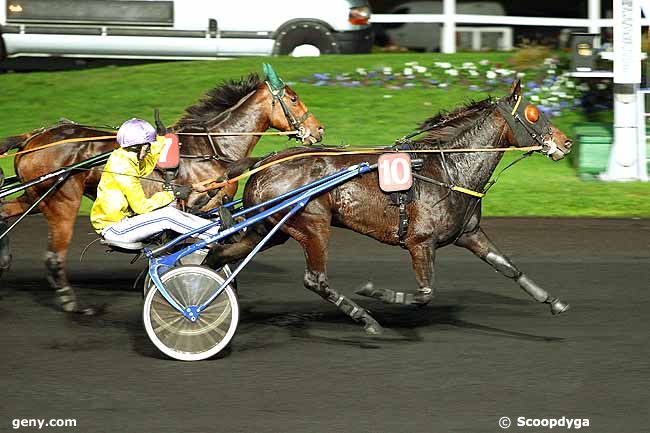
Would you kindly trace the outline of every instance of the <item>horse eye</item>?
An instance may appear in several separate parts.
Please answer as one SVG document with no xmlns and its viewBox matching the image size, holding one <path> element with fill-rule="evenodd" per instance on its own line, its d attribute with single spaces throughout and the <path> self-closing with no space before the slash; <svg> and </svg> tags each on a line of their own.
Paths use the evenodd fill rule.
<svg viewBox="0 0 650 433">
<path fill-rule="evenodd" d="M 531 104 L 527 106 L 524 113 L 526 120 L 530 123 L 536 123 L 539 118 L 539 111 L 537 107 Z"/>
<path fill-rule="evenodd" d="M 292 103 L 296 103 L 298 99 L 298 97 L 294 95 L 290 97 Z"/>
</svg>

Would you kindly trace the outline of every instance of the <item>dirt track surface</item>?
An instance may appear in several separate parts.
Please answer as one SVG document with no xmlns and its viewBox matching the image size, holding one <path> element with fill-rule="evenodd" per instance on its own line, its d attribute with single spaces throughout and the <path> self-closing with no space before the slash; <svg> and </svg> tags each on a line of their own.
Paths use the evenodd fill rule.
<svg viewBox="0 0 650 433">
<path fill-rule="evenodd" d="M 517 418 L 589 418 L 585 432 L 642 432 L 650 430 L 650 358 L 648 317 L 650 313 L 650 220 L 492 219 L 483 223 L 488 234 L 527 274 L 552 293 L 571 303 L 570 312 L 553 318 L 546 305 L 537 304 L 516 286 L 466 251 L 452 246 L 439 251 L 437 262 L 437 299 L 426 308 L 390 306 L 355 296 L 353 291 L 369 279 L 381 287 L 411 290 L 416 287 L 407 253 L 346 231 L 333 232 L 329 268 L 331 284 L 365 305 L 390 332 L 382 340 L 363 336 L 363 330 L 301 285 L 305 259 L 294 241 L 261 254 L 239 278 L 243 316 L 231 351 L 221 358 L 192 364 L 165 359 L 147 339 L 141 320 L 141 294 L 130 287 L 143 264 L 130 265 L 128 256 L 106 253 L 95 243 L 81 265 L 77 260 L 85 244 L 94 238 L 85 219 L 79 220 L 69 262 L 71 278 L 87 301 L 108 304 L 107 313 L 96 318 L 71 318 L 51 309 L 42 259 L 46 242 L 46 227 L 41 217 L 29 217 L 12 238 L 15 258 L 12 269 L 3 276 L 0 305 L 0 431 L 12 431 L 13 418 L 75 418 L 77 429 L 45 428 L 41 431 L 129 432 L 499 432 L 498 418 L 511 417 L 514 432 L 563 431 L 567 428 L 517 427 Z"/>
</svg>

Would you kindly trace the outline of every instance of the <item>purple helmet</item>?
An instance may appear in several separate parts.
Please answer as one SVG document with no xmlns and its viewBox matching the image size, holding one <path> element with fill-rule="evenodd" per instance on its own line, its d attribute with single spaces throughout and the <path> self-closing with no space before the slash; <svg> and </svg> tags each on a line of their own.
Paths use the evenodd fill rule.
<svg viewBox="0 0 650 433">
<path fill-rule="evenodd" d="M 141 119 L 133 118 L 121 124 L 117 134 L 117 143 L 123 148 L 135 145 L 154 142 L 156 141 L 156 131 L 154 127 L 146 121 Z"/>
</svg>

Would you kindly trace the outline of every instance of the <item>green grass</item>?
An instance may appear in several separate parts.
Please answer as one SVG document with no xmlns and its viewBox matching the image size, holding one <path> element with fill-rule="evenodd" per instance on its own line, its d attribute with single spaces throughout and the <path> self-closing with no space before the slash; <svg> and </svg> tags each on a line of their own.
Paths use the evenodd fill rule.
<svg viewBox="0 0 650 433">
<path fill-rule="evenodd" d="M 427 66 L 434 61 L 450 61 L 454 64 L 486 58 L 494 62 L 506 63 L 510 55 L 505 53 L 463 53 L 454 55 L 408 54 L 378 54 L 351 56 L 325 56 L 318 58 L 246 58 L 229 61 L 164 63 L 127 67 L 116 67 L 79 71 L 0 75 L 0 137 L 21 133 L 42 126 L 52 124 L 62 117 L 84 123 L 117 125 L 133 116 L 151 119 L 153 107 L 159 107 L 164 121 L 169 124 L 179 117 L 185 108 L 195 102 L 207 91 L 226 79 L 237 78 L 250 72 L 260 72 L 262 62 L 271 62 L 285 81 L 296 83 L 291 85 L 326 128 L 326 144 L 390 144 L 395 139 L 413 130 L 419 122 L 443 109 L 451 109 L 471 99 L 480 99 L 488 95 L 457 86 L 445 90 L 416 88 L 396 90 L 374 87 L 349 88 L 337 87 L 318 87 L 298 81 L 317 72 L 353 72 L 357 67 L 372 68 L 386 66 L 401 69 L 405 62 L 416 61 Z M 608 183 L 580 180 L 567 160 L 556 163 L 535 155 L 509 170 L 485 199 L 484 214 L 492 216 L 553 216 L 650 217 L 650 184 L 632 183 Z M 580 113 L 573 112 L 552 121 L 570 136 L 573 125 L 587 119 Z M 262 154 L 291 145 L 286 139 L 266 137 L 256 148 L 256 154 Z M 0 161 L 7 173 L 8 158 Z M 515 156 L 504 157 L 504 164 Z"/>
</svg>

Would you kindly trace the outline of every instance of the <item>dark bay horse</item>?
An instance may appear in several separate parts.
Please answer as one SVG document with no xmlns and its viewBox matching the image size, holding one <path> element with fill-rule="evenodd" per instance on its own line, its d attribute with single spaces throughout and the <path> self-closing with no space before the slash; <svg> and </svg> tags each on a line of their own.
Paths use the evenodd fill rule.
<svg viewBox="0 0 650 433">
<path fill-rule="evenodd" d="M 265 64 L 266 80 L 262 82 L 256 73 L 237 81 L 228 81 L 208 92 L 204 99 L 186 109 L 185 115 L 170 129 L 176 133 L 263 132 L 270 128 L 285 131 L 300 129 L 303 143 L 310 144 L 322 140 L 323 128 L 294 91 L 282 83 L 269 66 Z M 37 209 L 46 217 L 49 231 L 48 244 L 45 260 L 49 282 L 56 291 L 58 302 L 64 310 L 92 314 L 89 309 L 81 308 L 66 275 L 65 260 L 73 232 L 73 226 L 84 194 L 94 200 L 101 173 L 101 166 L 72 176 L 42 202 Z M 116 148 L 116 141 L 93 141 L 93 137 L 110 135 L 104 131 L 72 123 L 65 123 L 21 136 L 10 137 L 0 144 L 0 154 L 16 147 L 22 150 L 32 149 L 61 140 L 88 136 L 88 141 L 66 144 L 20 155 L 15 158 L 15 171 L 23 182 Z M 230 164 L 250 155 L 261 136 L 221 136 L 210 139 L 205 135 L 185 135 L 180 137 L 182 160 L 175 183 L 189 185 L 209 177 L 223 175 Z M 22 214 L 53 183 L 45 182 L 29 189 L 17 199 L 0 203 L 0 233 L 7 227 L 7 220 Z M 208 197 L 203 193 L 192 193 L 187 203 L 190 207 L 202 202 L 206 209 L 221 203 L 222 195 L 234 196 L 237 184 L 219 191 L 206 205 Z M 4 241 L 0 250 L 0 264 L 3 269 L 8 268 L 11 260 L 8 243 Z M 144 180 L 143 185 L 148 196 L 162 187 L 160 183 Z M 154 172 L 152 178 L 163 179 L 159 173 Z"/>
<path fill-rule="evenodd" d="M 410 253 L 419 289 L 413 293 L 367 286 L 357 293 L 391 303 L 425 305 L 434 297 L 434 262 L 436 249 L 452 244 L 465 247 L 505 276 L 514 280 L 537 301 L 549 304 L 554 315 L 568 309 L 567 304 L 551 296 L 517 268 L 490 240 L 480 227 L 481 209 L 477 198 L 434 183 L 415 179 L 415 200 L 406 206 L 409 223 L 403 239 L 404 246 Z M 326 270 L 330 226 L 347 228 L 390 245 L 400 245 L 398 208 L 379 188 L 378 175 L 375 171 L 351 180 L 313 199 L 300 213 L 288 220 L 272 241 L 276 245 L 292 237 L 303 247 L 306 259 L 304 286 L 337 306 L 355 321 L 362 323 L 368 334 L 381 333 L 382 328 L 368 312 L 329 285 Z M 522 99 L 520 82 L 516 82 L 509 95 L 497 100 L 488 99 L 428 120 L 424 125 L 436 125 L 423 138 L 412 143 L 414 150 L 444 148 L 502 148 L 514 145 L 518 147 L 537 145 L 553 160 L 562 159 L 569 150 L 572 142 L 532 105 Z M 363 162 L 376 163 L 378 155 L 354 155 L 324 156 L 299 158 L 282 162 L 252 176 L 244 190 L 244 202 L 246 206 L 262 202 L 349 166 Z M 430 154 L 420 153 L 423 163 L 419 176 L 479 191 L 485 187 L 502 157 L 502 152 L 468 153 Z M 252 249 L 261 235 L 280 219 L 281 215 L 275 215 L 263 227 L 249 230 L 241 243 L 215 246 L 208 258 L 208 263 L 213 266 L 239 259 Z M 278 159 L 297 150 L 289 150 L 273 157 Z"/>
</svg>

